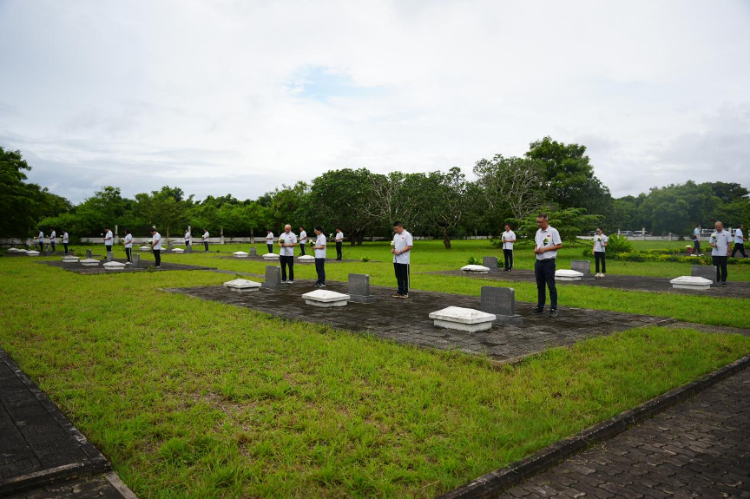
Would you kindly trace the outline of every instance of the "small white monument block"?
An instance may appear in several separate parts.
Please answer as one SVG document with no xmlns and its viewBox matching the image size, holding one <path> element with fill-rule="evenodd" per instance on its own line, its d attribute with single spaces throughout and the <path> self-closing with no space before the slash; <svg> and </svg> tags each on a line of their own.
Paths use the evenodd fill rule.
<svg viewBox="0 0 750 499">
<path fill-rule="evenodd" d="M 119 271 L 123 270 L 126 266 L 126 264 L 119 262 L 113 261 L 111 261 L 104 264 L 103 265 L 104 268 L 109 271 Z"/>
<path fill-rule="evenodd" d="M 37 251 L 31 250 L 33 251 L 28 251 L 25 253 L 29 256 L 38 256 L 41 254 Z"/>
<path fill-rule="evenodd" d="M 27 255 L 29 251 L 30 250 L 22 249 L 18 249 L 17 252 L 19 254 L 23 254 Z"/>
<path fill-rule="evenodd" d="M 152 250 L 150 246 L 140 246 L 139 249 L 139 251 L 144 252 Z"/>
<path fill-rule="evenodd" d="M 701 277 L 689 276 L 681 276 L 681 277 L 670 280 L 670 282 L 675 289 L 688 289 L 704 291 L 710 289 L 712 282 L 711 280 Z"/>
<path fill-rule="evenodd" d="M 266 260 L 279 260 L 279 255 L 274 253 L 267 253 L 263 255 L 263 259 Z"/>
<path fill-rule="evenodd" d="M 233 253 L 233 256 L 237 258 L 247 258 L 248 256 L 248 252 L 238 251 Z"/>
<path fill-rule="evenodd" d="M 12 247 L 7 250 L 7 253 L 11 254 L 15 254 L 20 253 L 20 250 L 18 248 Z"/>
<path fill-rule="evenodd" d="M 555 272 L 555 276 L 556 280 L 567 282 L 570 281 L 579 281 L 583 278 L 584 274 L 580 272 L 572 270 L 562 269 Z"/>
<path fill-rule="evenodd" d="M 350 298 L 350 295 L 326 290 L 316 290 L 302 295 L 306 304 L 320 307 L 339 307 L 346 306 Z"/>
<path fill-rule="evenodd" d="M 315 261 L 315 257 L 311 255 L 305 255 L 298 257 L 298 262 L 307 264 L 316 262 Z"/>
<path fill-rule="evenodd" d="M 232 291 L 239 292 L 246 292 L 257 291 L 261 287 L 261 283 L 245 279 L 236 279 L 223 283 L 223 286 Z"/>
<path fill-rule="evenodd" d="M 171 250 L 172 253 L 176 253 L 180 254 L 185 252 L 186 251 L 182 248 L 176 247 Z"/>
<path fill-rule="evenodd" d="M 73 256 L 66 256 L 62 258 L 62 262 L 67 263 L 78 263 L 80 259 L 79 257 Z"/>
<path fill-rule="evenodd" d="M 492 270 L 488 267 L 481 265 L 466 265 L 460 268 L 462 272 L 469 274 L 488 274 Z"/>
<path fill-rule="evenodd" d="M 477 332 L 491 329 L 496 318 L 496 315 L 472 309 L 460 307 L 451 306 L 441 310 L 430 313 L 429 318 L 433 319 L 435 327 L 440 327 L 462 331 L 471 332 Z"/>
<path fill-rule="evenodd" d="M 96 259 L 91 258 L 87 258 L 79 261 L 84 266 L 90 267 L 99 266 L 100 261 Z"/>
</svg>

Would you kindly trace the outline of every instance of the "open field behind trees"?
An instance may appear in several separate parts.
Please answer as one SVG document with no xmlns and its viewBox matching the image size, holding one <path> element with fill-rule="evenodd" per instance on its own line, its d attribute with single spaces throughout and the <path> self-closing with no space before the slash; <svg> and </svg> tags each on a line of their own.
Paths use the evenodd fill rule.
<svg viewBox="0 0 750 499">
<path fill-rule="evenodd" d="M 511 367 L 496 370 L 484 359 L 458 353 L 423 350 L 332 330 L 324 326 L 288 322 L 243 309 L 162 292 L 159 288 L 219 284 L 231 277 L 211 272 L 149 272 L 88 277 L 37 264 L 30 258 L 1 258 L 0 273 L 4 285 L 0 290 L 0 343 L 19 364 L 109 458 L 124 481 L 142 498 L 205 497 L 433 497 L 725 364 L 750 352 L 750 337 L 651 327 L 603 337 L 565 348 L 551 350 Z M 444 276 L 413 274 L 415 287 L 476 293 L 481 281 Z M 349 272 L 371 272 L 375 284 L 392 284 L 389 263 L 329 264 L 331 279 L 344 279 Z M 663 295 L 677 309 L 721 308 L 724 315 L 748 321 L 731 301 Z M 483 254 L 473 242 L 463 251 L 445 252 L 438 242 L 420 245 L 413 256 L 422 270 L 437 270 L 438 255 Z M 196 254 L 164 258 L 260 273 L 264 263 L 227 260 Z M 613 299 L 612 308 L 623 302 L 645 308 L 654 294 L 631 293 L 628 300 Z M 584 299 L 567 286 L 561 292 L 561 304 Z M 364 245 L 360 251 L 386 249 L 383 245 Z M 300 274 L 311 274 L 313 269 L 299 265 Z"/>
</svg>

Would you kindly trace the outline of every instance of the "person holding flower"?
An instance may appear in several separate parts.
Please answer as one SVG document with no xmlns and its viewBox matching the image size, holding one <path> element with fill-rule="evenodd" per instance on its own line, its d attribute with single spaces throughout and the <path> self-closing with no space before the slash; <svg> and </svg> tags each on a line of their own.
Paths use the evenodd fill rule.
<svg viewBox="0 0 750 499">
<path fill-rule="evenodd" d="M 740 223 L 738 227 L 735 231 L 734 236 L 734 246 L 731 255 L 732 258 L 734 258 L 736 252 L 738 251 L 742 254 L 743 258 L 747 258 L 744 248 L 744 241 L 747 241 L 748 239 L 744 237 L 743 231 L 744 227 Z M 52 241 L 52 234 L 49 239 Z M 53 244 L 53 252 L 54 250 L 54 242 Z"/>
<path fill-rule="evenodd" d="M 504 231 L 501 237 L 502 241 L 504 260 L 504 271 L 511 271 L 513 267 L 513 252 L 514 244 L 516 241 L 516 235 L 511 229 L 510 224 L 505 224 L 505 233 Z"/>
<path fill-rule="evenodd" d="M 403 299 L 408 299 L 409 277 L 410 256 L 413 246 L 413 238 L 411 234 L 405 230 L 401 222 L 397 221 L 394 224 L 394 237 L 391 244 L 392 248 L 394 270 L 397 279 L 398 291 L 393 297 Z"/>
<path fill-rule="evenodd" d="M 717 270 L 717 279 L 716 281 L 718 285 L 726 285 L 727 275 L 727 260 L 729 256 L 731 247 L 731 236 L 728 231 L 724 230 L 722 222 L 717 221 L 715 225 L 715 232 L 711 234 L 709 243 L 712 248 L 712 261 Z"/>
<path fill-rule="evenodd" d="M 294 279 L 294 246 L 296 246 L 298 241 L 296 235 L 291 231 L 291 227 L 288 223 L 284 228 L 284 232 L 279 237 L 281 272 L 281 282 L 284 283 L 292 284 Z M 289 269 L 289 279 L 287 282 L 287 265 Z"/>
<path fill-rule="evenodd" d="M 314 232 L 316 235 L 316 239 L 312 249 L 314 251 L 315 261 L 315 265 L 317 276 L 315 287 L 321 288 L 325 287 L 326 274 L 325 273 L 326 247 L 326 237 L 321 226 L 314 226 Z"/>
<path fill-rule="evenodd" d="M 596 231 L 592 253 L 595 258 L 595 277 L 605 277 L 606 271 L 605 249 L 608 244 L 608 238 L 603 232 L 601 228 L 597 228 Z M 601 263 L 601 274 L 600 271 L 600 261 Z"/>
<path fill-rule="evenodd" d="M 344 235 L 340 228 L 336 228 L 335 242 L 337 255 L 337 260 L 342 261 L 342 248 L 344 237 Z"/>
<path fill-rule="evenodd" d="M 693 253 L 697 256 L 701 256 L 700 236 L 701 234 L 701 225 L 697 224 L 693 232 L 693 238 L 694 246 Z"/>
<path fill-rule="evenodd" d="M 269 229 L 267 229 L 266 243 L 267 245 L 268 253 L 273 253 L 273 244 L 274 236 L 273 232 Z"/>
<path fill-rule="evenodd" d="M 537 315 L 543 314 L 546 297 L 545 285 L 549 289 L 550 301 L 549 317 L 557 317 L 557 293 L 555 280 L 556 262 L 557 251 L 562 247 L 562 242 L 558 231 L 549 225 L 547 213 L 541 213 L 537 218 L 538 229 L 535 236 L 535 245 L 534 252 L 536 256 L 535 272 L 538 294 L 538 300 L 537 307 L 531 312 Z"/>
</svg>

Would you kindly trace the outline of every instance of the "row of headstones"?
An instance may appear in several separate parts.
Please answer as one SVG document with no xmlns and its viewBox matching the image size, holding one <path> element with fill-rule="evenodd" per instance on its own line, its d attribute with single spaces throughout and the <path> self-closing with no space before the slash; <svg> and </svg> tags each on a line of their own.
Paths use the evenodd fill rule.
<svg viewBox="0 0 750 499">
<path fill-rule="evenodd" d="M 467 331 L 477 331 L 490 329 L 492 324 L 519 325 L 523 323 L 523 318 L 515 312 L 515 292 L 513 288 L 485 286 L 481 288 L 480 309 L 476 310 L 458 307 L 449 307 L 429 314 L 436 321 L 434 325 Z M 372 304 L 376 299 L 370 292 L 369 274 L 348 274 L 348 294 L 319 290 L 301 295 L 307 304 L 324 307 L 344 306 L 349 302 Z M 262 287 L 266 289 L 278 289 L 282 287 L 279 267 L 267 265 L 263 284 L 243 279 L 237 279 L 224 284 L 227 288 L 237 291 L 255 291 Z"/>
</svg>

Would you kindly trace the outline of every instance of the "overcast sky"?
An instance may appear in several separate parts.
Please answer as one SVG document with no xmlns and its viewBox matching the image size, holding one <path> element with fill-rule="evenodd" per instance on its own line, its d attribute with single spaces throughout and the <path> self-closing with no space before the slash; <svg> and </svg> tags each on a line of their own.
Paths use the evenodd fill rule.
<svg viewBox="0 0 750 499">
<path fill-rule="evenodd" d="M 617 198 L 674 182 L 724 180 L 750 185 L 750 1 L 487 1 L 204 1 L 0 0 L 0 147 L 20 149 L 33 169 L 29 178 L 78 203 L 105 185 L 119 186 L 127 197 L 171 184 L 199 197 L 228 194 L 251 199 L 284 184 L 307 181 L 330 169 L 365 167 L 377 172 L 444 170 L 456 165 L 469 172 L 477 160 L 495 155 L 523 155 L 529 143 L 545 136 L 586 145 L 597 174 Z"/>
</svg>

